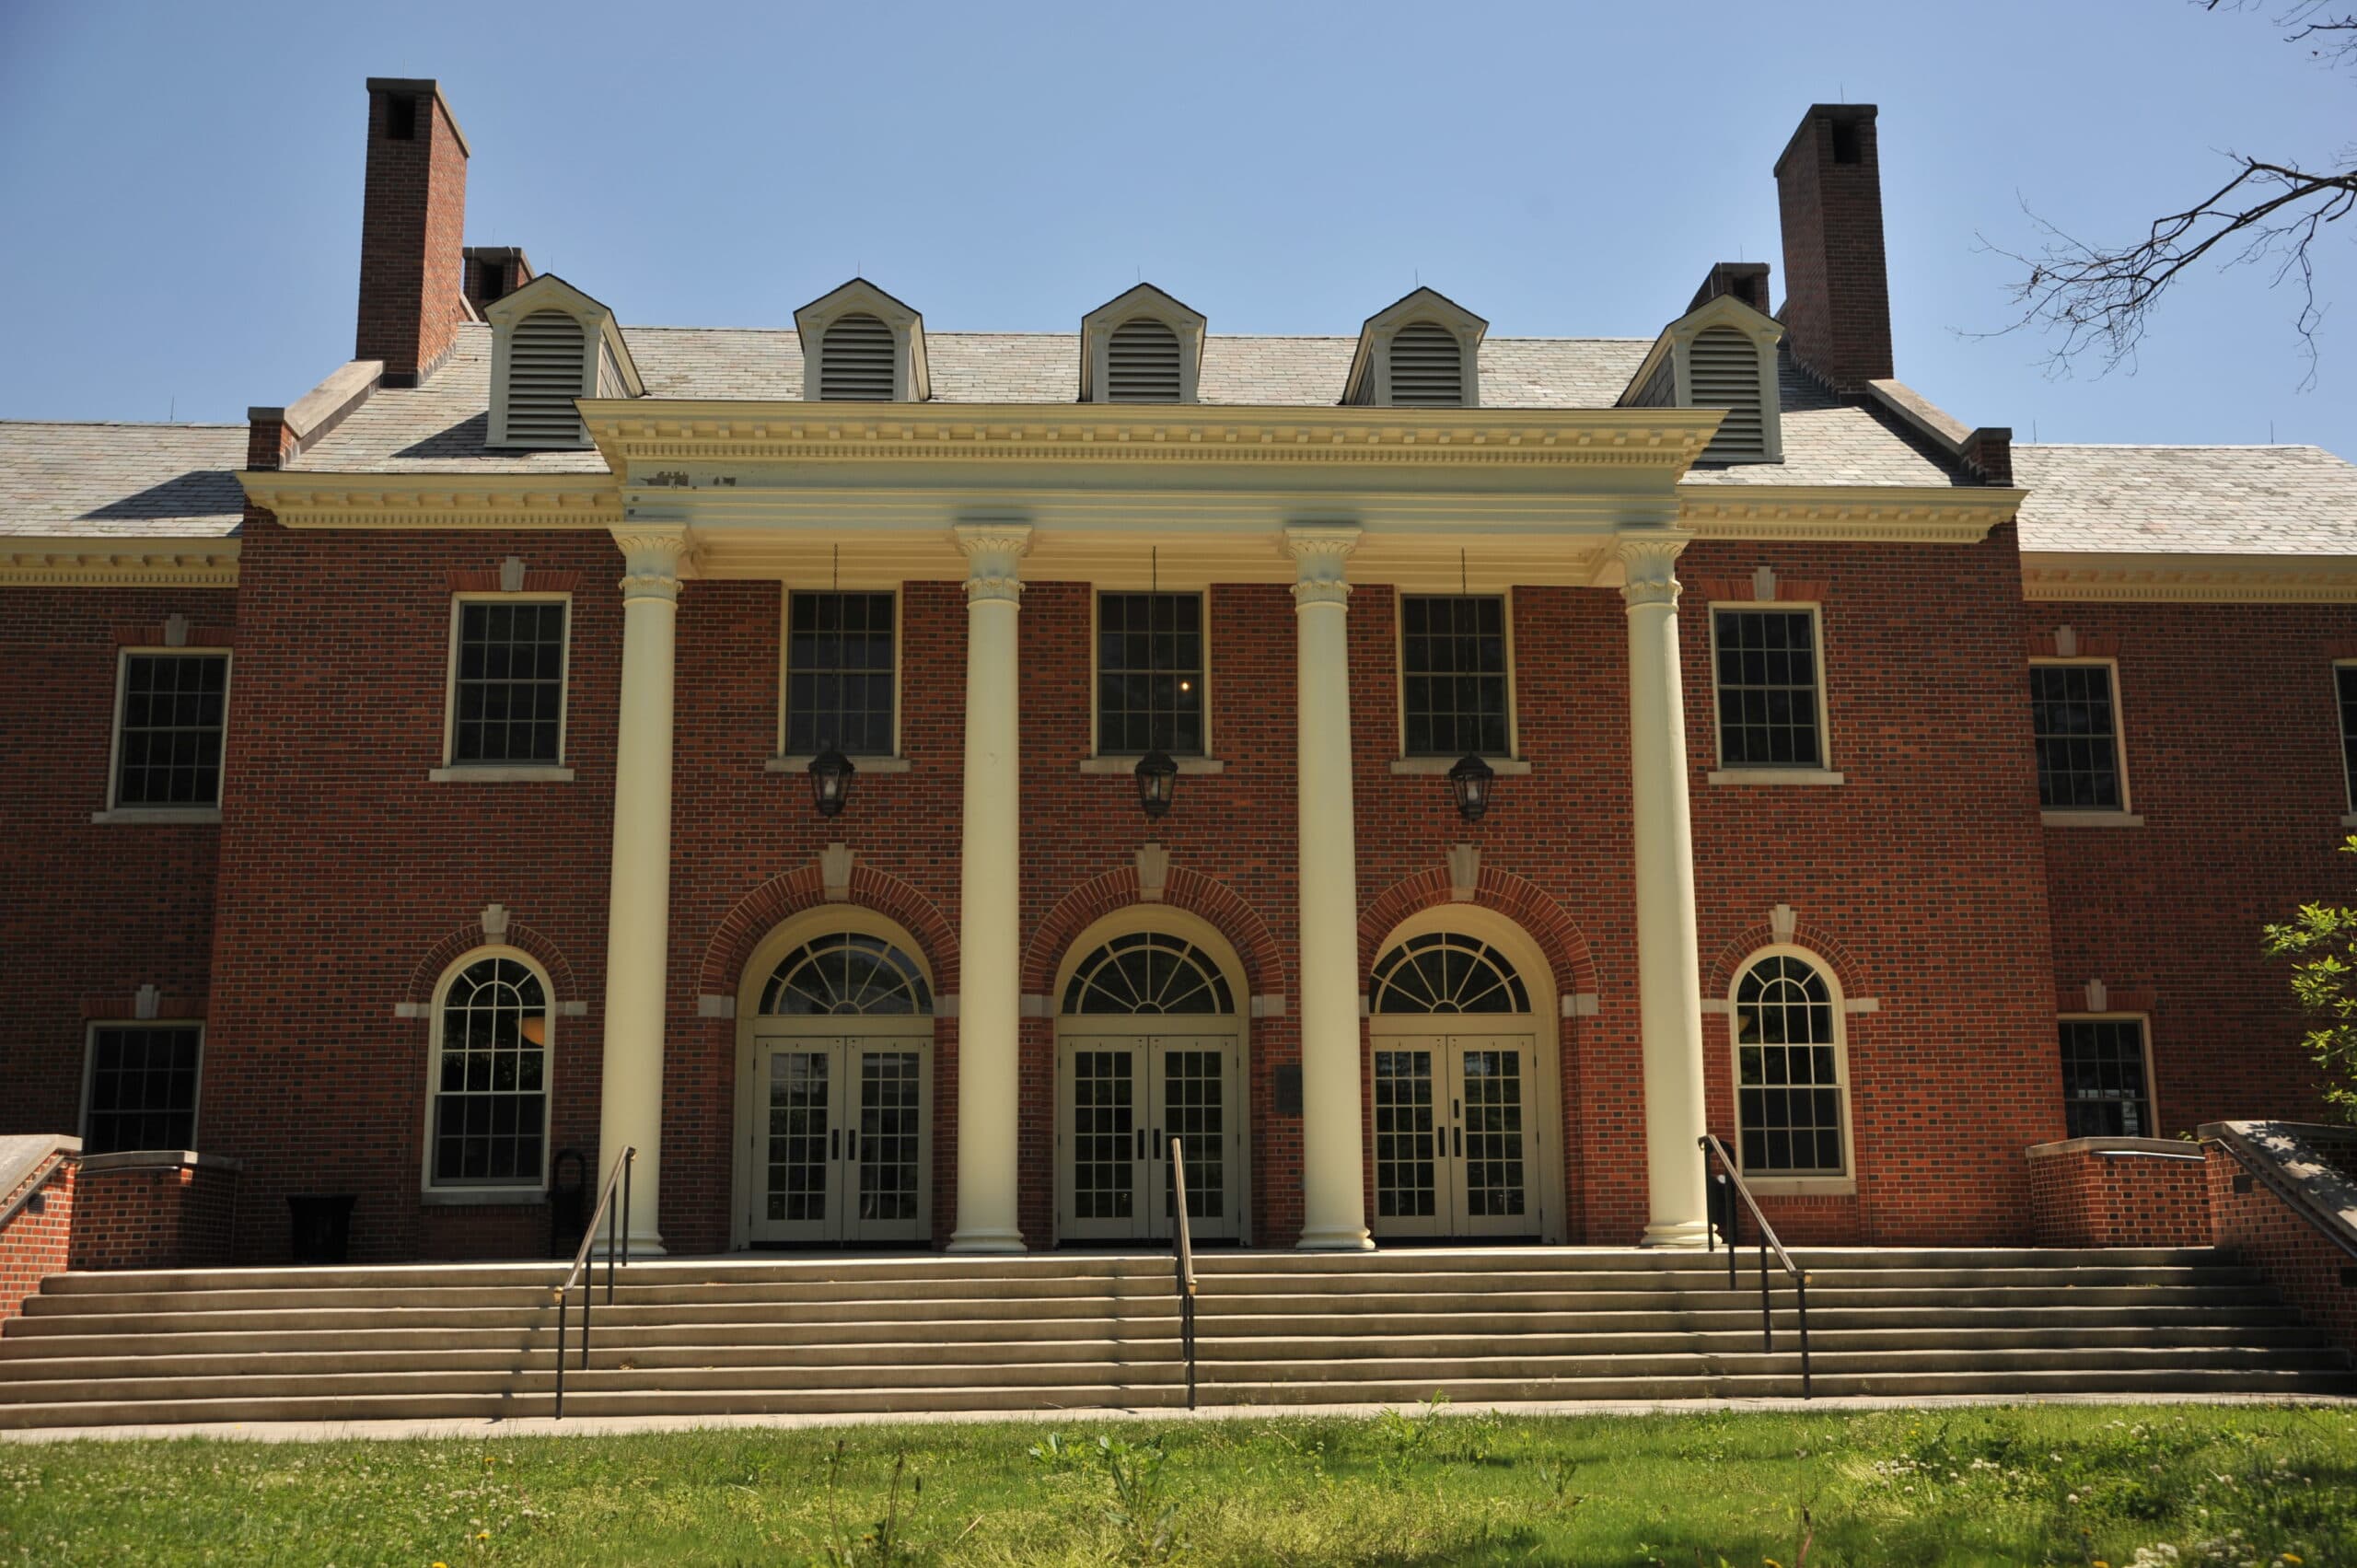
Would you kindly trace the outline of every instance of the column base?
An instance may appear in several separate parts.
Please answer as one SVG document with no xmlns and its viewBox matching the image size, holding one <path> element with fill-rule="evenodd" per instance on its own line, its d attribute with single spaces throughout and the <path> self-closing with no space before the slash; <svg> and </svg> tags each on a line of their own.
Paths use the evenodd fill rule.
<svg viewBox="0 0 2357 1568">
<path fill-rule="evenodd" d="M 1707 1220 L 1689 1220 L 1649 1224 L 1639 1245 L 1648 1248 L 1701 1249 L 1708 1246 L 1710 1238 Z"/>
<path fill-rule="evenodd" d="M 961 1230 L 954 1234 L 946 1250 L 951 1253 L 1016 1254 L 1028 1252 L 1028 1249 L 1019 1230 L 982 1229 L 970 1231 Z"/>
<path fill-rule="evenodd" d="M 1376 1248 L 1368 1232 L 1363 1228 L 1345 1228 L 1324 1231 L 1306 1231 L 1296 1245 L 1296 1249 L 1306 1251 L 1374 1251 Z"/>
</svg>

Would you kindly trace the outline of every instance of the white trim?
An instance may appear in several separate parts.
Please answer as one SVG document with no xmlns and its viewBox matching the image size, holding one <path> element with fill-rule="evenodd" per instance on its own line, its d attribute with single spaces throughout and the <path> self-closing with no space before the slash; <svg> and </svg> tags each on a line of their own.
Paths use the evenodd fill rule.
<svg viewBox="0 0 2357 1568">
<path fill-rule="evenodd" d="M 1389 761 L 1388 772 L 1395 776 L 1439 776 L 1447 774 L 1459 758 L 1418 755 L 1396 757 Z M 1482 759 L 1498 777 L 1527 776 L 1532 772 L 1532 764 L 1527 760 L 1513 757 L 1483 755 Z"/>
<path fill-rule="evenodd" d="M 547 969 L 528 953 L 505 944 L 487 943 L 457 957 L 439 976 L 432 991 L 425 1017 L 427 1034 L 419 1190 L 425 1202 L 482 1203 L 540 1202 L 545 1194 L 552 1156 L 553 1108 L 555 1104 L 557 993 Z M 446 999 L 450 986 L 465 970 L 488 958 L 507 958 L 528 969 L 540 981 L 543 994 L 542 1074 L 540 1093 L 543 1102 L 540 1184 L 536 1187 L 457 1183 L 438 1187 L 434 1180 L 435 1098 L 438 1092 Z M 451 1192 L 470 1195 L 450 1199 Z"/>
<path fill-rule="evenodd" d="M 860 775 L 881 774 L 903 774 L 912 771 L 912 761 L 903 756 L 873 756 L 859 754 L 845 754 Z M 764 760 L 763 770 L 768 772 L 785 774 L 807 774 L 816 757 L 811 754 L 791 754 L 770 757 Z"/>
<path fill-rule="evenodd" d="M 1838 1097 L 1840 1109 L 1842 1168 L 1838 1172 L 1766 1173 L 1757 1179 L 1747 1169 L 1743 1179 L 1756 1192 L 1823 1193 L 1854 1192 L 1857 1170 L 1854 1154 L 1854 1111 L 1848 1032 L 1849 1007 L 1838 974 L 1821 953 L 1797 944 L 1771 942 L 1750 952 L 1734 970 L 1723 1006 L 1725 1017 L 1731 1097 L 1736 1132 L 1734 1154 L 1739 1169 L 1743 1160 L 1742 1081 L 1740 1075 L 1740 1043 L 1736 1025 L 1737 997 L 1744 981 L 1755 968 L 1771 958 L 1794 958 L 1811 968 L 1827 989 L 1833 1028 Z"/>
<path fill-rule="evenodd" d="M 1843 774 L 1833 771 L 1829 695 L 1829 666 L 1821 601 L 1753 600 L 1709 600 L 1707 602 L 1710 675 L 1713 702 L 1712 723 L 1715 768 L 1709 775 L 1710 784 L 1759 784 L 1770 781 L 1751 776 L 1758 773 L 1788 774 L 1793 783 L 1838 784 L 1844 782 Z M 1815 764 L 1786 768 L 1756 765 L 1729 769 L 1724 755 L 1724 720 L 1717 633 L 1720 612 L 1736 613 L 1762 612 L 1780 613 L 1805 612 L 1811 619 L 1813 633 L 1813 661 L 1818 760 Z"/>
<path fill-rule="evenodd" d="M 1190 596 L 1198 599 L 1201 656 L 1198 678 L 1202 682 L 1202 743 L 1199 750 L 1187 753 L 1170 752 L 1183 772 L 1220 772 L 1225 764 L 1216 761 L 1213 741 L 1212 596 L 1209 585 L 1165 589 L 1154 586 L 1144 589 L 1092 586 L 1088 632 L 1089 646 L 1088 703 L 1090 756 L 1082 762 L 1083 773 L 1130 772 L 1144 753 L 1109 753 L 1102 750 L 1099 665 L 1102 639 L 1102 598 L 1108 595 L 1145 598 Z M 1208 767 L 1189 768 L 1189 761 L 1210 762 Z M 1091 768 L 1090 761 L 1118 764 Z"/>
<path fill-rule="evenodd" d="M 1803 768 L 1782 769 L 1770 767 L 1712 771 L 1706 776 L 1706 784 L 1716 786 L 1794 785 L 1808 786 L 1841 786 L 1847 782 L 1845 773 L 1839 771 Z"/>
<path fill-rule="evenodd" d="M 1530 765 L 1521 758 L 1517 700 L 1517 668 L 1515 649 L 1515 602 L 1511 586 L 1492 593 L 1474 594 L 1464 590 L 1461 583 L 1458 592 L 1413 590 L 1395 586 L 1391 597 L 1393 610 L 1393 670 L 1395 684 L 1395 738 L 1398 752 L 1389 770 L 1396 775 L 1446 772 L 1459 758 L 1408 752 L 1406 746 L 1405 717 L 1405 647 L 1404 606 L 1406 598 L 1497 598 L 1501 603 L 1506 706 L 1506 745 L 1504 756 L 1481 755 L 1500 776 L 1527 774 Z"/>
<path fill-rule="evenodd" d="M 1144 753 L 1093 755 L 1080 760 L 1078 771 L 1083 775 L 1114 775 L 1133 773 Z M 1211 756 L 1173 756 L 1179 775 L 1187 776 L 1221 774 L 1227 765 L 1225 761 Z"/>
<path fill-rule="evenodd" d="M 2143 827 L 2143 818 L 2134 813 L 2134 800 L 2131 784 L 2123 695 L 2118 656 L 2033 656 L 2028 661 L 2029 667 L 2101 667 L 2106 669 L 2112 725 L 2111 738 L 2119 799 L 2118 807 L 2057 808 L 2041 806 L 2041 818 L 2045 826 L 2098 826 Z M 2033 749 L 2037 738 L 2033 728 Z"/>
<path fill-rule="evenodd" d="M 902 754 L 904 595 L 897 585 L 887 587 L 811 587 L 798 590 L 783 581 L 780 585 L 780 627 L 777 653 L 777 711 L 773 756 L 764 765 L 771 772 L 805 772 L 817 754 L 787 752 L 791 668 L 792 604 L 796 592 L 813 595 L 888 594 L 892 601 L 890 638 L 892 691 L 891 751 L 888 756 L 846 752 L 861 772 L 886 773 L 908 772 L 908 762 Z"/>
<path fill-rule="evenodd" d="M 113 713 L 104 796 L 105 808 L 89 819 L 95 823 L 219 822 L 223 785 L 227 774 L 230 708 L 235 660 L 233 648 L 214 645 L 172 647 L 142 644 L 118 647 Z M 208 804 L 181 807 L 147 805 L 126 807 L 118 805 L 128 660 L 131 656 L 220 657 L 224 662 L 221 754 L 216 771 L 215 800 Z"/>
<path fill-rule="evenodd" d="M 561 772 L 563 782 L 571 782 L 572 772 L 564 766 L 569 733 L 570 657 L 574 627 L 572 594 L 566 591 L 506 593 L 494 590 L 452 591 L 446 660 L 445 721 L 441 767 L 429 771 L 429 782 L 458 782 L 460 775 L 481 775 L 478 782 L 517 782 L 555 779 Z M 552 763 L 461 763 L 455 760 L 456 700 L 464 608 L 470 603 L 506 605 L 552 602 L 563 604 L 564 610 L 560 662 L 560 701 L 556 759 Z"/>
<path fill-rule="evenodd" d="M 203 1091 L 206 1023 L 203 1018 L 95 1018 L 84 1020 L 85 1043 L 80 1105 L 76 1121 L 78 1144 L 87 1147 L 90 1134 L 91 1097 L 95 1075 L 95 1035 L 99 1028 L 155 1029 L 194 1028 L 198 1036 L 198 1052 L 191 1109 L 191 1127 L 187 1144 L 198 1144 L 203 1107 Z"/>
<path fill-rule="evenodd" d="M 2107 1009 L 2096 1011 L 2082 1010 L 2060 1012 L 2056 1015 L 2055 1062 L 2059 1074 L 2061 1064 L 2060 1031 L 2062 1025 L 2071 1022 L 2110 1022 L 2131 1021 L 2137 1024 L 2144 1073 L 2145 1108 L 2153 1126 L 2145 1132 L 2132 1136 L 2156 1138 L 2163 1124 L 2154 1051 L 2152 1018 L 2150 1012 Z M 2072 1100 L 2066 1093 L 2061 1103 L 2067 1116 Z"/>
<path fill-rule="evenodd" d="M 2330 662 L 2333 679 L 2332 697 L 2335 728 L 2344 776 L 2345 798 L 2351 811 L 2342 817 L 2340 825 L 2345 827 L 2357 826 L 2357 776 L 2353 776 L 2349 766 L 2349 742 L 2351 738 L 2345 725 L 2340 691 L 2340 672 L 2344 668 L 2357 671 L 2357 659 L 2336 659 Z"/>
</svg>

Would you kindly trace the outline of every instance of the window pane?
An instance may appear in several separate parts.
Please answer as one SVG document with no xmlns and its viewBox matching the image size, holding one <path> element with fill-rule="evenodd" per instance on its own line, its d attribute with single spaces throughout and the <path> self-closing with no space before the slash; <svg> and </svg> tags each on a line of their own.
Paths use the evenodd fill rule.
<svg viewBox="0 0 2357 1568">
<path fill-rule="evenodd" d="M 117 805 L 210 807 L 219 804 L 219 774 L 228 659 L 221 654 L 138 654 L 124 657 L 122 717 L 118 749 Z"/>
<path fill-rule="evenodd" d="M 1806 962 L 1793 957 L 1773 957 L 1751 968 L 1738 983 L 1733 1023 L 1736 1046 L 1737 1106 L 1743 1166 L 1747 1172 L 1840 1175 L 1844 1168 L 1841 1142 L 1844 1088 L 1840 1082 L 1830 993 L 1822 977 Z"/>
<path fill-rule="evenodd" d="M 796 592 L 791 596 L 786 653 L 786 752 L 813 755 L 832 746 L 850 755 L 885 756 L 894 749 L 894 597 L 893 593 Z"/>
<path fill-rule="evenodd" d="M 469 602 L 461 605 L 454 711 L 453 761 L 459 764 L 553 764 L 561 761 L 558 738 L 567 606 L 560 602 Z"/>
<path fill-rule="evenodd" d="M 102 1026 L 92 1031 L 88 1107 L 84 1135 L 86 1153 L 98 1154 L 127 1150 L 187 1149 L 193 1145 L 202 1030 L 194 1026 Z"/>
<path fill-rule="evenodd" d="M 545 1085 L 548 1014 L 546 994 L 531 969 L 511 958 L 484 958 L 470 965 L 452 981 L 443 1001 L 439 1023 L 440 1060 L 434 1099 L 433 1181 L 435 1185 L 541 1185 L 546 1118 Z"/>
<path fill-rule="evenodd" d="M 2335 672 L 2346 773 L 2351 791 L 2350 799 L 2351 810 L 2357 810 L 2357 666 L 2341 666 Z"/>
<path fill-rule="evenodd" d="M 2067 1137 L 2111 1136 L 2154 1137 L 2146 1078 L 2142 1020 L 2136 1019 L 2063 1019 L 2060 1024 Z"/>
<path fill-rule="evenodd" d="M 2081 665 L 2033 665 L 2030 669 L 2034 738 L 2037 753 L 2041 806 L 2049 809 L 2118 810 L 2121 808 L 2114 710 L 2108 666 Z"/>
<path fill-rule="evenodd" d="M 1824 765 L 1817 724 L 1817 668 L 1814 616 L 1806 610 L 1714 610 L 1721 765 L 1726 768 L 1768 767 L 1816 768 Z"/>
<path fill-rule="evenodd" d="M 1199 594 L 1107 594 L 1098 596 L 1097 749 L 1103 755 L 1140 753 L 1158 749 L 1178 755 L 1201 754 L 1204 748 L 1202 717 L 1203 673 L 1202 603 Z"/>
<path fill-rule="evenodd" d="M 1504 599 L 1495 596 L 1403 596 L 1401 671 L 1407 754 L 1457 757 L 1469 753 L 1502 756 L 1510 749 Z"/>
</svg>

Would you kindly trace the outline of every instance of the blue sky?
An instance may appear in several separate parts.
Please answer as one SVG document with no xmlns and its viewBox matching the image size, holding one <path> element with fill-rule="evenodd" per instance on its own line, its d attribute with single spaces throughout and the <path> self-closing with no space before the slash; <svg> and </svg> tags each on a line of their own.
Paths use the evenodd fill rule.
<svg viewBox="0 0 2357 1568">
<path fill-rule="evenodd" d="M 2004 323 L 2010 265 L 1978 244 L 2033 242 L 2022 202 L 2087 237 L 2117 237 L 2216 182 L 2222 148 L 2324 160 L 2348 144 L 2357 87 L 2281 41 L 2274 4 L 2223 16 L 2172 0 L 1918 5 L 1220 4 L 839 5 L 226 4 L 0 0 L 0 417 L 240 420 L 248 404 L 290 402 L 351 352 L 366 75 L 438 76 L 471 141 L 468 241 L 513 245 L 614 306 L 625 324 L 787 324 L 794 308 L 862 270 L 947 330 L 1061 330 L 1144 274 L 1207 314 L 1215 331 L 1344 333 L 1422 279 L 1488 318 L 1497 334 L 1649 335 L 1679 310 L 1713 260 L 1766 258 L 1782 269 L 1771 165 L 1811 100 L 1878 102 L 1898 375 L 1961 418 L 2058 441 L 2315 441 L 2357 458 L 2357 275 L 2348 234 L 2325 246 L 2319 286 L 2333 298 L 2317 386 L 2303 392 L 2289 296 L 2249 269 L 2195 275 L 2158 319 L 2135 374 L 2050 379 L 2038 339 L 1969 335 Z"/>
</svg>

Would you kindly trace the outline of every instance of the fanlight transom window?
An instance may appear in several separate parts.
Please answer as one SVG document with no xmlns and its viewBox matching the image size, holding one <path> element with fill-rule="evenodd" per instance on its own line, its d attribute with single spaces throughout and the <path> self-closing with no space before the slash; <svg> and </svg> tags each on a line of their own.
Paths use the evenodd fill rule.
<svg viewBox="0 0 2357 1568">
<path fill-rule="evenodd" d="M 1163 1015 L 1167 1014 L 1230 1014 L 1235 1011 L 1231 989 L 1218 967 L 1201 950 L 1178 936 L 1146 931 L 1116 937 L 1081 961 L 1065 991 L 1062 1010 L 1067 1014 Z"/>
<path fill-rule="evenodd" d="M 930 990 L 915 959 L 883 937 L 853 933 L 837 933 L 820 936 L 785 954 L 764 985 L 759 1009 L 761 1015 L 926 1015 L 933 1009 Z"/>
<path fill-rule="evenodd" d="M 1504 1014 L 1530 1012 L 1529 992 L 1511 962 L 1494 947 L 1464 935 L 1443 932 L 1409 937 L 1378 959 L 1372 975 L 1370 1011 L 1376 1014 Z"/>
</svg>

